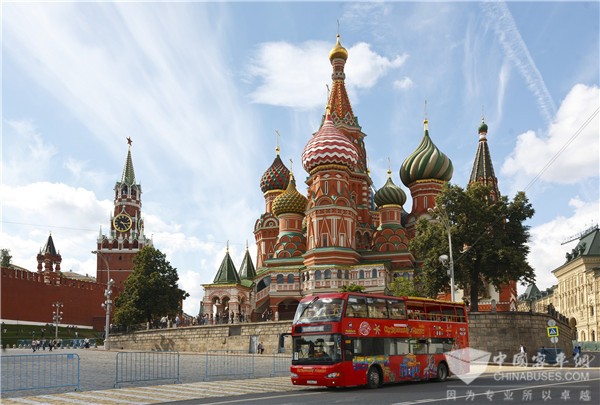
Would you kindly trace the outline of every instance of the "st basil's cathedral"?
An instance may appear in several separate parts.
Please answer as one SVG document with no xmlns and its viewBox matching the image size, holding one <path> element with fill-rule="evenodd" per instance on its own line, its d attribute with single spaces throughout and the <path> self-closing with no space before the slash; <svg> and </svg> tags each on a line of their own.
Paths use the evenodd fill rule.
<svg viewBox="0 0 600 405">
<path fill-rule="evenodd" d="M 355 284 L 372 293 L 388 293 L 390 283 L 397 277 L 412 278 L 418 261 L 408 249 L 408 243 L 414 235 L 416 222 L 422 217 L 432 218 L 427 209 L 435 207 L 435 198 L 453 175 L 453 162 L 433 143 L 428 130 L 428 121 L 424 120 L 424 133 L 420 144 L 405 160 L 400 169 L 400 178 L 412 195 L 412 207 L 410 212 L 405 211 L 406 193 L 392 181 L 390 169 L 385 184 L 376 191 L 370 178 L 364 141 L 365 135 L 354 113 L 346 90 L 344 69 L 349 52 L 342 46 L 338 35 L 336 44 L 329 54 L 332 70 L 332 84 L 321 126 L 304 147 L 301 158 L 302 165 L 308 176 L 305 181 L 308 188 L 306 196 L 298 192 L 296 177 L 281 160 L 278 146 L 273 162 L 260 179 L 260 187 L 265 199 L 265 210 L 256 221 L 254 231 L 257 253 L 255 266 L 247 249 L 238 271 L 227 251 L 212 283 L 203 285 L 205 292 L 200 311 L 211 318 L 216 314 L 242 314 L 244 319 L 257 321 L 267 313 L 272 320 L 291 320 L 301 298 L 314 293 L 338 291 L 344 286 Z M 479 129 L 479 144 L 469 182 L 484 182 L 499 197 L 499 193 L 486 138 L 487 126 L 483 121 Z M 497 291 L 492 285 L 479 306 L 484 311 L 494 299 L 499 311 L 516 307 L 516 281 Z"/>
</svg>

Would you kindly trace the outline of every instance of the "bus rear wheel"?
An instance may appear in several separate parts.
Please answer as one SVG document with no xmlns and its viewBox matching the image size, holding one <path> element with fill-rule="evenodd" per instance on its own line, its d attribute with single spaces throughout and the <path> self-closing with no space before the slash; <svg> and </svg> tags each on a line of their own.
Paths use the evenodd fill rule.
<svg viewBox="0 0 600 405">
<path fill-rule="evenodd" d="M 367 385 L 370 389 L 374 389 L 380 387 L 382 384 L 380 371 L 375 367 L 372 367 L 368 369 L 367 380 Z"/>
<path fill-rule="evenodd" d="M 443 382 L 447 380 L 449 374 L 448 367 L 445 363 L 441 362 L 438 364 L 437 371 L 437 376 L 436 380 L 439 382 Z"/>
</svg>

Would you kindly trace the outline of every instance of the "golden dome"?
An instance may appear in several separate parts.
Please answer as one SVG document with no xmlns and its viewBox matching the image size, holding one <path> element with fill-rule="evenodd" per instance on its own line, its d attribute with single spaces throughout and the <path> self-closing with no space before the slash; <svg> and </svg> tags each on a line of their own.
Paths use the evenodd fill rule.
<svg viewBox="0 0 600 405">
<path fill-rule="evenodd" d="M 337 34 L 337 42 L 333 49 L 330 51 L 329 58 L 331 62 L 335 59 L 339 58 L 345 60 L 347 60 L 348 56 L 348 52 L 340 43 L 340 36 L 341 35 Z"/>
</svg>

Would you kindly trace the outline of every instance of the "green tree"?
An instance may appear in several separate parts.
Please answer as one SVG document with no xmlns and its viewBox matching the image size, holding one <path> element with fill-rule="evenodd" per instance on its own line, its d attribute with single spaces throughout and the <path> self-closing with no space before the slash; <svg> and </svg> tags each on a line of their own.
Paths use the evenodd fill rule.
<svg viewBox="0 0 600 405">
<path fill-rule="evenodd" d="M 177 271 L 166 259 L 165 254 L 150 246 L 146 246 L 139 251 L 134 260 L 134 269 L 125 282 L 125 289 L 116 299 L 115 303 L 114 322 L 120 325 L 129 325 L 153 320 L 165 315 L 174 316 L 180 311 L 180 302 L 190 295 L 178 287 L 178 276 Z"/>
<path fill-rule="evenodd" d="M 10 254 L 10 250 L 8 249 L 3 249 L 0 249 L 1 264 L 2 267 L 6 267 L 8 268 L 12 266 L 12 257 Z"/>
<path fill-rule="evenodd" d="M 397 277 L 389 284 L 390 293 L 395 296 L 420 296 L 424 293 L 418 289 L 415 283 L 415 279 L 411 279 L 402 277 Z"/>
<path fill-rule="evenodd" d="M 366 287 L 358 285 L 354 283 L 350 283 L 352 284 L 341 286 L 343 287 L 339 290 L 342 292 L 364 292 Z"/>
<path fill-rule="evenodd" d="M 475 182 L 465 190 L 455 185 L 447 186 L 436 199 L 436 204 L 443 208 L 451 231 L 454 262 L 454 273 L 456 285 L 468 292 L 472 311 L 477 311 L 479 298 L 487 282 L 498 288 L 513 279 L 525 285 L 535 281 L 534 271 L 527 262 L 529 233 L 529 227 L 523 223 L 534 215 L 534 210 L 523 192 L 518 192 L 512 202 L 505 195 L 493 201 L 490 195 L 490 188 Z M 428 296 L 435 296 L 436 293 L 449 290 L 449 276 L 446 269 L 439 263 L 439 255 L 448 254 L 447 230 L 443 221 L 428 221 L 422 218 L 417 224 L 415 238 L 411 241 L 410 248 L 419 260 L 421 269 L 421 283 Z"/>
</svg>

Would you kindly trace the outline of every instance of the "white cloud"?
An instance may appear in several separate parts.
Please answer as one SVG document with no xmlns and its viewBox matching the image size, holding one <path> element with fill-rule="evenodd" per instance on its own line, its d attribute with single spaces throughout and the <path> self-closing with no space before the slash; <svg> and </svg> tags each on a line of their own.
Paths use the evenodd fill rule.
<svg viewBox="0 0 600 405">
<path fill-rule="evenodd" d="M 405 90 L 414 87 L 414 84 L 412 80 L 408 77 L 402 77 L 404 78 L 394 81 L 393 85 L 395 89 L 401 90 Z"/>
<path fill-rule="evenodd" d="M 324 57 L 332 48 L 332 43 L 317 41 L 308 41 L 298 45 L 282 42 L 270 42 L 261 44 L 258 48 L 248 69 L 249 78 L 257 78 L 260 82 L 256 89 L 250 94 L 251 100 L 256 103 L 282 106 L 303 109 L 308 109 L 326 105 L 326 86 L 331 82 L 331 66 L 328 59 Z M 358 104 L 357 89 L 371 88 L 384 76 L 391 70 L 401 67 L 409 56 L 405 54 L 397 56 L 392 59 L 382 56 L 371 50 L 370 45 L 362 42 L 348 48 L 349 56 L 345 69 L 347 76 L 346 87 L 354 104 Z"/>
<path fill-rule="evenodd" d="M 17 184 L 32 181 L 40 180 L 46 177 L 51 166 L 52 159 L 57 153 L 56 147 L 51 144 L 45 142 L 38 130 L 31 121 L 4 120 L 3 125 L 2 149 L 3 149 L 1 162 L 2 172 L 2 180 L 4 184 Z M 32 164 L 23 164 L 23 162 L 28 162 Z"/>
<path fill-rule="evenodd" d="M 587 178 L 599 177 L 598 168 L 600 163 L 598 106 L 599 94 L 599 87 L 590 87 L 579 84 L 574 86 L 565 98 L 554 120 L 546 132 L 546 136 L 538 135 L 535 131 L 530 130 L 518 136 L 516 146 L 501 168 L 502 173 L 508 176 L 514 176 L 517 188 L 521 189 L 532 177 L 537 177 L 547 183 L 570 184 L 576 184 Z M 588 125 L 581 129 L 582 125 L 592 117 Z"/>
<path fill-rule="evenodd" d="M 576 245 L 578 240 L 562 245 L 570 236 L 591 226 L 598 223 L 598 210 L 600 206 L 600 200 L 584 201 L 578 197 L 574 197 L 569 201 L 569 205 L 572 209 L 572 213 L 569 217 L 559 216 L 548 222 L 532 228 L 531 232 L 529 262 L 536 272 L 536 285 L 542 290 L 558 283 L 552 272 L 566 262 L 565 254 L 571 251 Z"/>
</svg>

